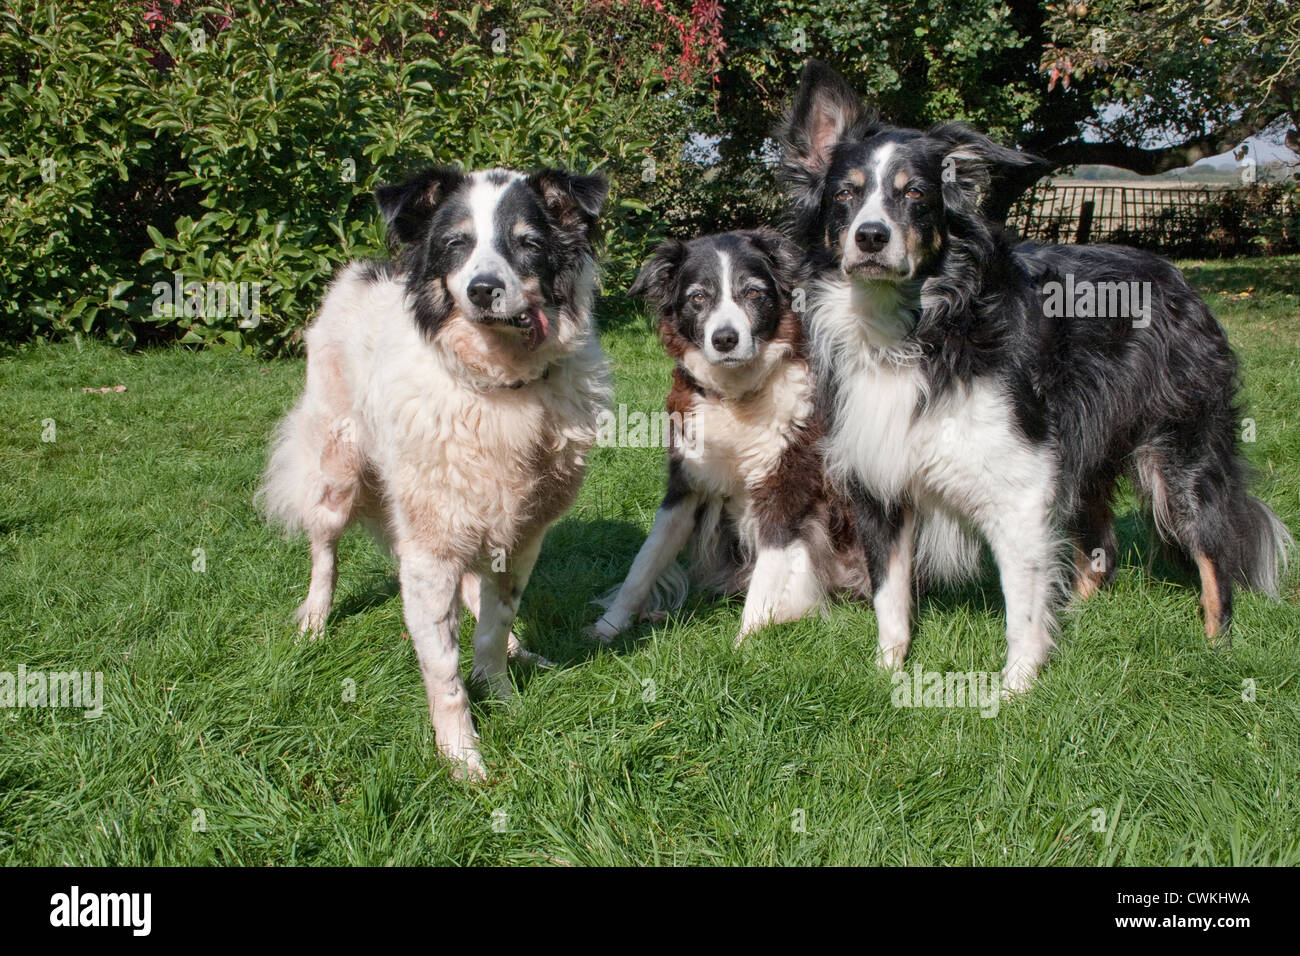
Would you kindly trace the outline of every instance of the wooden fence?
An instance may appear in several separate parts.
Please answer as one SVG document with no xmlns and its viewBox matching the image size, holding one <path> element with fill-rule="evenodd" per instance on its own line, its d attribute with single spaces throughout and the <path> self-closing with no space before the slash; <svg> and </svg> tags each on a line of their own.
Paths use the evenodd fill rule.
<svg viewBox="0 0 1300 956">
<path fill-rule="evenodd" d="M 1134 235 L 1182 233 L 1201 228 L 1208 209 L 1219 206 L 1230 187 L 1210 186 L 1176 186 L 1162 187 L 1073 184 L 1051 184 L 1037 187 L 1018 202 L 1008 220 L 1023 236 L 1049 242 L 1085 243 L 1114 241 L 1118 238 L 1131 239 Z"/>
</svg>

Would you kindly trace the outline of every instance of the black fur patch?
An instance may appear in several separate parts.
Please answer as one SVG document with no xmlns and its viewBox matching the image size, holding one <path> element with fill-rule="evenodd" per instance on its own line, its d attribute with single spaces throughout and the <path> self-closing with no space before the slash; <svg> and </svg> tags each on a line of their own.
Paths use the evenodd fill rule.
<svg viewBox="0 0 1300 956">
<path fill-rule="evenodd" d="M 643 266 L 638 278 L 628 290 L 630 295 L 643 296 L 658 308 L 662 318 L 670 322 L 675 335 L 666 338 L 665 345 L 674 358 L 680 358 L 686 347 L 700 347 L 704 322 L 727 291 L 749 318 L 751 333 L 757 342 L 769 341 L 777 332 L 793 288 L 800 278 L 800 254 L 796 247 L 773 229 L 721 233 L 684 242 L 673 240 L 662 245 Z M 730 259 L 731 289 L 723 290 L 720 252 Z"/>
<path fill-rule="evenodd" d="M 603 177 L 579 175 L 548 168 L 520 178 L 505 170 L 493 170 L 477 175 L 496 186 L 505 186 L 494 211 L 492 244 L 522 279 L 535 278 L 545 302 L 560 305 L 572 302 L 584 264 L 595 256 L 596 225 L 608 188 Z M 380 187 L 375 196 L 399 250 L 392 274 L 404 275 L 417 324 L 426 335 L 434 336 L 456 307 L 445 281 L 472 251 L 472 238 L 461 234 L 461 225 L 471 216 L 466 199 L 476 176 L 448 167 L 435 167 L 417 174 L 400 185 Z M 529 226 L 522 236 L 516 226 Z"/>
<path fill-rule="evenodd" d="M 1149 253 L 1117 246 L 1075 247 L 1022 243 L 980 213 L 980 200 L 995 168 L 1034 161 L 956 123 L 924 131 L 885 128 L 859 103 L 841 79 L 819 66 L 805 71 L 804 83 L 779 132 L 795 227 L 807 243 L 813 270 L 839 273 L 843 253 L 835 233 L 862 199 L 839 194 L 844 185 L 859 180 L 882 143 L 893 143 L 900 156 L 896 181 L 885 183 L 890 220 L 917 231 L 927 252 L 906 284 L 913 319 L 904 344 L 919 351 L 931 401 L 976 378 L 1000 382 L 1024 440 L 1051 448 L 1061 465 L 1054 501 L 1063 524 L 1085 541 L 1114 549 L 1109 509 L 1117 476 L 1126 470 L 1163 504 L 1162 529 L 1190 554 L 1206 553 L 1222 581 L 1233 579 L 1267 587 L 1276 582 L 1275 558 L 1288 547 L 1289 536 L 1267 509 L 1246 493 L 1247 468 L 1236 438 L 1242 415 L 1238 361 L 1206 305 L 1171 264 Z M 1148 291 L 1148 315 L 1131 307 L 1118 314 L 1057 314 L 1046 302 L 1050 289 L 1086 282 Z M 896 535 L 897 517 L 862 488 L 855 488 L 859 525 L 876 576 L 884 553 L 870 541 Z M 831 407 L 840 385 L 836 368 L 820 369 Z M 915 187 L 919 195 L 899 204 L 897 192 Z"/>
</svg>

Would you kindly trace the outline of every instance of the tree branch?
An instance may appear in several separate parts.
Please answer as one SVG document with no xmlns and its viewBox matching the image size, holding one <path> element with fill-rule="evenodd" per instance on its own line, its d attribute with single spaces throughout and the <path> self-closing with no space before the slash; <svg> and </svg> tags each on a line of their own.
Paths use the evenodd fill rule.
<svg viewBox="0 0 1300 956">
<path fill-rule="evenodd" d="M 1169 147 L 1146 149 L 1115 142 L 1091 142 L 1075 139 L 1045 149 L 1040 153 L 1056 167 L 1083 164 L 1097 164 L 1115 166 L 1143 175 L 1153 175 L 1192 165 L 1199 160 L 1225 152 L 1238 146 L 1244 139 L 1265 129 L 1280 117 L 1287 115 L 1286 110 L 1276 106 L 1271 112 L 1253 114 L 1213 132 Z"/>
</svg>

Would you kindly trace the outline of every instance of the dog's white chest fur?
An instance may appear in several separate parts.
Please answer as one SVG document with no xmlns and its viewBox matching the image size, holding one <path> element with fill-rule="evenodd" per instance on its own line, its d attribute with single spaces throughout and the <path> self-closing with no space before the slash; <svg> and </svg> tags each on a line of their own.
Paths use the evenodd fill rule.
<svg viewBox="0 0 1300 956">
<path fill-rule="evenodd" d="M 831 472 L 856 478 L 876 497 L 887 502 L 906 503 L 958 512 L 975 521 L 992 516 L 1009 495 L 1040 493 L 1054 466 L 1048 451 L 1033 446 L 1017 429 L 1014 406 L 1002 383 L 992 377 L 956 384 L 918 413 L 922 398 L 929 393 L 929 383 L 917 356 L 891 351 L 887 345 L 905 324 L 885 311 L 889 307 L 842 283 L 822 287 L 822 297 L 814 307 L 815 339 L 823 362 L 836 370 L 839 388 L 827 456 Z"/>
<path fill-rule="evenodd" d="M 389 516 L 418 529 L 422 539 L 449 543 L 458 553 L 512 545 L 522 526 L 529 524 L 548 503 L 538 500 L 549 478 L 581 476 L 587 450 L 595 439 L 597 415 L 606 402 L 604 361 L 594 337 L 553 366 L 546 380 L 519 387 L 476 388 L 438 341 L 428 342 L 410 319 L 399 284 L 390 280 L 364 284 L 344 275 L 307 336 L 315 360 L 335 364 L 348 395 L 329 396 L 328 405 L 350 404 L 347 414 L 362 456 L 373 461 L 385 494 L 400 505 Z M 309 374 L 308 391 L 326 384 L 313 382 Z"/>
<path fill-rule="evenodd" d="M 960 384 L 918 414 L 917 410 L 924 391 L 923 373 L 915 366 L 878 363 L 868 357 L 841 380 L 841 393 L 829 454 L 834 468 L 848 468 L 873 494 L 884 501 L 940 504 L 975 517 L 987 508 L 991 484 L 1013 492 L 1017 488 L 1040 487 L 1045 468 L 1051 467 L 1016 430 L 1011 402 L 996 381 L 978 379 L 967 385 Z"/>
<path fill-rule="evenodd" d="M 722 400 L 714 395 L 700 396 L 693 405 L 691 422 L 685 424 L 687 436 L 683 465 L 692 484 L 714 495 L 728 499 L 735 508 L 742 509 L 751 487 L 771 473 L 789 444 L 793 431 L 808 421 L 813 413 L 812 389 L 807 367 L 801 362 L 782 362 L 759 389 L 739 400 Z M 710 388 L 716 383 L 704 382 Z"/>
</svg>

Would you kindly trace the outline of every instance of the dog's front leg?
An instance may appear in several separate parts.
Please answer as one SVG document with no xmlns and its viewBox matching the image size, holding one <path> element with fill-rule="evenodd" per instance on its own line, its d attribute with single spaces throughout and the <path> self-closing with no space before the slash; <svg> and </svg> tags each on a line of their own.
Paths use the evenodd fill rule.
<svg viewBox="0 0 1300 956">
<path fill-rule="evenodd" d="M 512 629 L 507 635 L 507 659 L 520 665 L 535 668 L 550 668 L 556 665 L 545 657 L 528 649 L 520 642 Z M 482 588 L 481 577 L 479 573 L 471 571 L 466 573 L 462 578 L 460 591 L 463 604 L 471 611 L 477 622 L 480 618 L 481 596 Z"/>
<path fill-rule="evenodd" d="M 740 631 L 735 641 L 737 648 L 750 633 L 770 624 L 783 623 L 800 619 L 823 600 L 824 595 L 815 573 L 807 547 L 803 541 L 796 539 L 783 546 L 760 547 L 747 590 Z"/>
<path fill-rule="evenodd" d="M 525 589 L 539 554 L 544 531 L 525 542 L 504 560 L 504 567 L 500 570 L 485 571 L 479 578 L 480 586 L 478 619 L 473 641 L 474 659 L 471 679 L 486 685 L 497 698 L 506 699 L 514 694 L 507 669 L 511 631 Z"/>
<path fill-rule="evenodd" d="M 1052 607 L 1056 586 L 1053 570 L 1055 562 L 1055 540 L 1049 504 L 1033 495 L 1030 501 L 1022 501 L 1019 508 L 1007 510 L 1008 519 L 987 526 L 985 531 L 999 569 L 1007 618 L 1007 661 L 1002 673 L 1003 696 L 1026 692 L 1032 685 L 1053 644 L 1051 637 Z"/>
<path fill-rule="evenodd" d="M 398 544 L 399 579 L 404 615 L 422 672 L 437 744 L 454 765 L 456 776 L 484 780 L 485 773 L 470 712 L 468 695 L 460 673 L 459 650 L 459 625 L 460 605 L 458 591 L 462 570 L 452 561 L 437 557 L 413 542 Z"/>
<path fill-rule="evenodd" d="M 871 581 L 877 585 L 873 598 L 878 624 L 878 642 L 877 665 L 890 670 L 900 670 L 910 646 L 910 616 L 911 612 L 915 514 L 911 508 L 904 508 L 896 521 L 883 522 L 884 541 L 879 542 L 883 549 L 870 568 Z"/>
<path fill-rule="evenodd" d="M 670 504 L 665 503 L 658 509 L 651 532 L 639 551 L 630 570 L 613 603 L 592 628 L 594 635 L 607 642 L 627 628 L 641 611 L 656 582 L 680 552 L 695 527 L 695 518 L 699 495 L 688 494 Z"/>
</svg>

